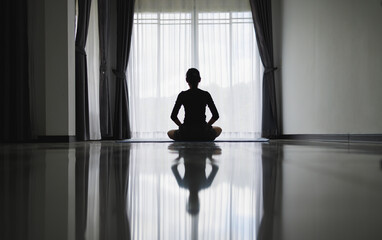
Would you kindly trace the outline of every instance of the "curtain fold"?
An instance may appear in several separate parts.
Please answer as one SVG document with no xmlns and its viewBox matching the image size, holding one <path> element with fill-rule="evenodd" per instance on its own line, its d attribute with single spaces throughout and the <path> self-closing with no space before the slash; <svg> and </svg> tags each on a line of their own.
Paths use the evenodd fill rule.
<svg viewBox="0 0 382 240">
<path fill-rule="evenodd" d="M 75 71 L 76 93 L 76 136 L 78 140 L 89 140 L 89 114 L 88 91 L 88 83 L 87 62 L 87 58 L 85 48 L 89 24 L 90 14 L 91 0 L 82 0 L 78 2 L 78 12 L 77 31 L 75 43 Z"/>
<path fill-rule="evenodd" d="M 109 37 L 110 29 L 109 24 L 110 6 L 108 0 L 98 0 L 98 17 L 99 31 L 100 65 L 99 69 L 100 73 L 99 93 L 100 115 L 100 126 L 101 134 L 102 138 L 107 138 L 112 136 L 112 120 L 111 115 L 110 96 L 109 91 L 110 87 L 109 80 L 109 69 L 110 65 L 108 61 L 109 53 L 108 49 L 109 43 Z"/>
<path fill-rule="evenodd" d="M 126 139 L 131 138 L 129 116 L 129 106 L 128 89 L 126 79 L 126 71 L 128 63 L 130 50 L 132 30 L 133 28 L 134 6 L 135 0 L 117 0 L 117 66 L 113 71 L 116 77 L 115 111 L 114 116 L 114 130 L 113 139 Z"/>
<path fill-rule="evenodd" d="M 7 0 L 1 1 L 0 8 L 0 14 L 2 33 L 0 48 L 0 70 L 1 74 L 0 87 L 0 142 L 9 142 L 28 141 L 31 137 L 29 94 L 28 61 L 28 31 L 27 16 L 28 2 L 25 0 Z"/>
<path fill-rule="evenodd" d="M 273 46 L 272 21 L 272 15 L 271 0 L 250 0 L 251 7 L 254 26 L 256 33 L 256 37 L 261 59 L 265 69 L 263 77 L 263 100 L 262 123 L 262 136 L 272 138 L 277 137 L 279 133 L 279 129 L 277 121 L 277 117 L 276 94 L 275 87 L 274 72 L 277 68 L 274 67 Z"/>
<path fill-rule="evenodd" d="M 101 140 L 100 121 L 100 56 L 100 46 L 99 41 L 100 37 L 99 33 L 98 14 L 98 0 L 92 0 L 89 20 L 88 33 L 85 50 L 87 54 L 87 62 L 88 84 L 88 94 L 89 126 L 89 140 Z"/>
</svg>

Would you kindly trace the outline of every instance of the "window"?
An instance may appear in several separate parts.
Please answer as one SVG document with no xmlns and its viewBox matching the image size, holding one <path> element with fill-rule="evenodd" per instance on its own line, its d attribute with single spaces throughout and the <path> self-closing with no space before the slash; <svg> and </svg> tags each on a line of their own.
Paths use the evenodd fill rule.
<svg viewBox="0 0 382 240">
<path fill-rule="evenodd" d="M 134 138 L 160 138 L 165 137 L 168 130 L 177 128 L 170 118 L 171 110 L 180 91 L 187 90 L 188 86 L 185 80 L 185 75 L 188 68 L 195 67 L 199 69 L 202 80 L 199 87 L 210 92 L 218 109 L 221 118 L 215 124 L 223 128 L 222 137 L 229 138 L 252 137 L 260 137 L 261 121 L 261 85 L 262 65 L 258 54 L 251 12 L 249 10 L 233 11 L 206 12 L 194 10 L 163 12 L 136 12 L 134 19 L 131 54 L 130 53 L 128 84 L 129 88 L 131 125 Z M 181 109 L 181 113 L 178 117 L 182 122 L 184 114 Z M 207 108 L 207 122 L 211 115 Z"/>
</svg>

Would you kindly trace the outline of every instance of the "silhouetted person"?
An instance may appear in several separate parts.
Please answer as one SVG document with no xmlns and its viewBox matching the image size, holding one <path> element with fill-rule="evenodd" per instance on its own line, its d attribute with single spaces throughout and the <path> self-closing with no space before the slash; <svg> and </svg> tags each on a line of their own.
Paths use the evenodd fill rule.
<svg viewBox="0 0 382 240">
<path fill-rule="evenodd" d="M 218 171 L 218 167 L 212 157 L 213 155 L 221 153 L 221 149 L 214 144 L 215 143 L 210 143 L 211 145 L 204 146 L 203 148 L 197 148 L 189 147 L 185 149 L 181 147 L 177 149 L 175 145 L 171 145 L 168 149 L 173 149 L 179 151 L 179 156 L 175 159 L 176 163 L 171 168 L 174 175 L 179 186 L 189 190 L 189 196 L 186 208 L 189 214 L 194 215 L 199 213 L 200 206 L 198 192 L 209 187 L 210 187 Z M 183 178 L 180 175 L 178 170 L 179 162 L 182 157 L 184 160 L 184 164 L 185 172 Z M 212 169 L 208 176 L 206 176 L 206 166 L 209 158 Z"/>
<path fill-rule="evenodd" d="M 219 116 L 218 112 L 211 96 L 209 93 L 198 88 L 201 79 L 198 69 L 192 68 L 186 72 L 186 80 L 190 88 L 189 90 L 181 92 L 178 96 L 171 114 L 171 119 L 179 126 L 179 130 L 170 130 L 167 135 L 172 139 L 176 141 L 212 141 L 221 134 L 222 130 L 220 127 L 212 127 L 212 124 L 218 120 Z M 184 124 L 181 123 L 177 116 L 182 105 L 184 106 L 185 113 Z M 207 123 L 205 114 L 206 106 L 208 106 L 212 114 L 211 118 Z"/>
</svg>

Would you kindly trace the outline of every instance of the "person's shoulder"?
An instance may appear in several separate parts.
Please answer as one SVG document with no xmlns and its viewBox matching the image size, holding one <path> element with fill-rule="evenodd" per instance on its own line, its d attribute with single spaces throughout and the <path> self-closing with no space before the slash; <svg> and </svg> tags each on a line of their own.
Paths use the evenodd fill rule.
<svg viewBox="0 0 382 240">
<path fill-rule="evenodd" d="M 180 93 L 180 94 L 184 96 L 190 96 L 194 94 L 196 92 L 191 90 L 192 89 L 188 89 L 183 91 Z"/>
<path fill-rule="evenodd" d="M 203 94 L 207 95 L 211 95 L 210 94 L 209 92 L 202 89 L 198 88 L 198 91 Z"/>
<path fill-rule="evenodd" d="M 185 91 L 181 91 L 178 95 L 178 97 L 179 99 L 183 99 L 187 98 L 187 97 L 189 94 L 187 90 Z"/>
<path fill-rule="evenodd" d="M 186 91 L 182 91 L 177 95 L 180 96 L 187 94 L 186 93 Z"/>
<path fill-rule="evenodd" d="M 200 94 L 204 96 L 204 97 L 211 98 L 211 94 L 207 91 L 200 89 L 198 90 L 200 90 Z"/>
<path fill-rule="evenodd" d="M 185 91 L 182 91 L 178 94 L 177 99 L 179 100 L 183 99 L 185 95 Z"/>
</svg>

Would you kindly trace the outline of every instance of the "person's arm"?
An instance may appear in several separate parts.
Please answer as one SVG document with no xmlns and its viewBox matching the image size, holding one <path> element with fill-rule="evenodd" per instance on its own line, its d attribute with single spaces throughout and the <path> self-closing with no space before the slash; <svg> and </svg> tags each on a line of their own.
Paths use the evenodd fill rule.
<svg viewBox="0 0 382 240">
<path fill-rule="evenodd" d="M 182 124 L 178 118 L 176 117 L 175 119 L 171 119 L 176 123 L 177 126 L 181 126 Z"/>
<path fill-rule="evenodd" d="M 171 118 L 175 123 L 177 126 L 181 126 L 182 124 L 178 118 L 177 116 L 182 104 L 181 98 L 181 94 L 179 94 L 176 101 L 173 109 L 171 114 Z"/>
<path fill-rule="evenodd" d="M 210 94 L 208 94 L 208 97 L 207 104 L 212 114 L 212 116 L 210 120 L 209 120 L 207 124 L 210 126 L 212 126 L 212 124 L 216 122 L 219 118 L 219 114 L 215 105 Z"/>
<path fill-rule="evenodd" d="M 176 163 L 171 167 L 172 173 L 173 171 L 174 177 L 175 177 L 177 182 L 179 186 L 180 187 L 184 187 L 183 179 L 181 177 L 178 170 L 178 163 Z"/>
<path fill-rule="evenodd" d="M 217 165 L 213 164 L 212 165 L 212 170 L 210 174 L 207 178 L 206 183 L 205 181 L 205 186 L 203 187 L 207 188 L 210 187 L 217 173 L 219 168 L 218 167 Z"/>
<path fill-rule="evenodd" d="M 214 119 L 212 116 L 211 118 L 208 122 L 207 124 L 210 126 L 212 126 L 217 120 L 218 119 Z"/>
</svg>

